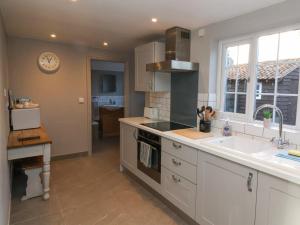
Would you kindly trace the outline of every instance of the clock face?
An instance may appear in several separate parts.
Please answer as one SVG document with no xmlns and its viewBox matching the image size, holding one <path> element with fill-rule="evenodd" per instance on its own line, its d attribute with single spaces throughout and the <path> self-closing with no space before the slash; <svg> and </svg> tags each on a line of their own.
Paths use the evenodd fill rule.
<svg viewBox="0 0 300 225">
<path fill-rule="evenodd" d="M 57 55 L 51 52 L 45 52 L 41 54 L 38 59 L 38 64 L 41 69 L 46 72 L 54 72 L 58 70 L 60 63 L 60 61 Z"/>
</svg>

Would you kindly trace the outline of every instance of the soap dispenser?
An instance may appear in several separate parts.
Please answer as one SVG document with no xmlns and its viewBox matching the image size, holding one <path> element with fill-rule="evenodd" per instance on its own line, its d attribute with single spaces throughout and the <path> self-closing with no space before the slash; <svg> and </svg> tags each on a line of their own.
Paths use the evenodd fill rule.
<svg viewBox="0 0 300 225">
<path fill-rule="evenodd" d="M 229 122 L 230 121 L 226 120 L 224 125 L 223 128 L 223 136 L 231 136 L 232 134 L 232 130 L 230 124 L 229 126 Z"/>
</svg>

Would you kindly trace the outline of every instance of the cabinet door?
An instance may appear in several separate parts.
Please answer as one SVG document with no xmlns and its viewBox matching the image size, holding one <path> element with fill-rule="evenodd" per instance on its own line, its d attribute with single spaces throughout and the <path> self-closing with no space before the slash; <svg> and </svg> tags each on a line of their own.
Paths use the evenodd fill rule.
<svg viewBox="0 0 300 225">
<path fill-rule="evenodd" d="M 135 91 L 144 91 L 148 92 L 151 91 L 153 83 L 153 76 L 154 76 L 152 72 L 147 72 L 146 69 L 146 64 L 153 63 L 155 59 L 155 49 L 154 51 L 155 46 L 154 43 L 150 43 L 137 47 L 135 50 Z"/>
<path fill-rule="evenodd" d="M 159 72 L 155 73 L 146 71 L 146 64 L 163 61 L 165 60 L 165 44 L 158 42 L 152 42 L 147 44 L 140 46 L 135 49 L 135 91 L 156 92 L 166 91 L 170 91 L 171 81 L 171 77 L 169 73 L 161 73 Z"/>
<path fill-rule="evenodd" d="M 258 193 L 257 198 L 256 225 L 300 225 L 300 186 L 291 183 L 271 176 L 260 173 L 258 177 Z"/>
<path fill-rule="evenodd" d="M 121 138 L 120 142 L 121 154 L 121 161 L 122 165 L 133 172 L 137 171 L 137 143 L 136 139 L 137 133 L 137 129 L 134 127 L 121 123 L 120 138 Z"/>
<path fill-rule="evenodd" d="M 189 181 L 164 167 L 162 167 L 162 180 L 163 196 L 166 198 L 176 206 L 192 218 L 195 219 L 195 213 L 196 185 L 195 185 Z"/>
<path fill-rule="evenodd" d="M 254 225 L 255 221 L 256 188 L 257 186 L 257 172 L 254 170 L 202 152 L 198 152 L 198 170 L 197 174 L 198 178 L 197 183 L 197 207 L 196 212 L 197 218 L 197 222 L 202 225 Z"/>
</svg>

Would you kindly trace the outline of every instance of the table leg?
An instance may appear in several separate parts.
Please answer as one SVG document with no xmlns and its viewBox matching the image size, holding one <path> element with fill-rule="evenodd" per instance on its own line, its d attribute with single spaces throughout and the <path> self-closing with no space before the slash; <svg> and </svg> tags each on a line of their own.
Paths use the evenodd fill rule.
<svg viewBox="0 0 300 225">
<path fill-rule="evenodd" d="M 50 191 L 50 158 L 51 153 L 50 144 L 46 144 L 44 147 L 43 164 L 43 192 L 44 190 L 43 199 L 45 200 L 49 199 L 50 195 L 49 193 Z"/>
</svg>

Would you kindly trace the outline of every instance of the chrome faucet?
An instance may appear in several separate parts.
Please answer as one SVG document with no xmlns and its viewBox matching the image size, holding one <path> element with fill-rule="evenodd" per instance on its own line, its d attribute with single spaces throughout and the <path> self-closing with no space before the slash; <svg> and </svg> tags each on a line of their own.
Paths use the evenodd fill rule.
<svg viewBox="0 0 300 225">
<path fill-rule="evenodd" d="M 271 141 L 276 143 L 278 149 L 282 149 L 287 146 L 289 145 L 288 141 L 287 141 L 282 137 L 282 133 L 283 117 L 282 111 L 276 106 L 269 104 L 266 104 L 259 106 L 256 110 L 253 117 L 255 120 L 259 111 L 265 108 L 271 108 L 275 110 L 275 112 L 277 112 L 279 116 L 280 121 L 279 122 L 279 137 L 277 140 L 274 136 Z"/>
</svg>

